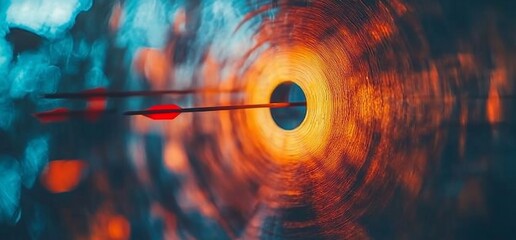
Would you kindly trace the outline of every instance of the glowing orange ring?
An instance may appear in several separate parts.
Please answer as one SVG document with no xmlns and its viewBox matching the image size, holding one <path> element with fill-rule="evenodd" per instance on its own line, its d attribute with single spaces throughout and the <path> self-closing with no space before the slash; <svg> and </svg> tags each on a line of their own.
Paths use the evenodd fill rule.
<svg viewBox="0 0 516 240">
<path fill-rule="evenodd" d="M 284 130 L 275 123 L 269 109 L 248 110 L 244 129 L 251 135 L 249 139 L 274 161 L 280 164 L 310 160 L 323 154 L 327 144 L 327 140 L 331 130 L 330 126 L 333 118 L 333 102 L 329 85 L 323 70 L 323 61 L 310 49 L 303 47 L 294 47 L 288 49 L 272 50 L 263 54 L 248 71 L 244 79 L 247 83 L 247 100 L 250 104 L 269 102 L 273 91 L 279 85 L 285 82 L 292 82 L 298 85 L 306 95 L 307 105 L 307 110 L 305 119 L 298 127 L 292 130 Z"/>
</svg>

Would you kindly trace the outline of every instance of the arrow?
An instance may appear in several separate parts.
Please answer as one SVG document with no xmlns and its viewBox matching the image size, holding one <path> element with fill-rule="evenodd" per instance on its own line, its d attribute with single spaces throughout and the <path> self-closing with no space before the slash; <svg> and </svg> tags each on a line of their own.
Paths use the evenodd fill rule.
<svg viewBox="0 0 516 240">
<path fill-rule="evenodd" d="M 96 109 L 86 110 L 70 110 L 67 108 L 61 107 L 63 108 L 58 108 L 48 111 L 36 113 L 34 115 L 40 122 L 46 124 L 51 123 L 68 121 L 72 118 L 83 118 L 89 121 L 93 122 L 97 120 L 103 113 L 110 113 L 115 111 L 113 110 Z"/>
<path fill-rule="evenodd" d="M 246 109 L 269 108 L 280 108 L 299 107 L 306 106 L 306 102 L 283 102 L 281 103 L 257 104 L 238 105 L 220 106 L 201 107 L 187 108 L 182 108 L 174 104 L 164 105 L 159 105 L 153 106 L 145 110 L 135 111 L 129 111 L 124 113 L 124 115 L 141 115 L 145 116 L 154 120 L 173 120 L 182 113 L 193 112 L 205 112 L 218 111 L 235 110 Z"/>
<path fill-rule="evenodd" d="M 142 97 L 146 96 L 153 97 L 151 96 L 170 95 L 182 95 L 203 93 L 207 94 L 220 93 L 234 93 L 242 91 L 238 89 L 226 89 L 206 88 L 194 89 L 172 90 L 143 91 L 108 91 L 104 88 L 96 88 L 94 89 L 87 90 L 80 92 L 68 92 L 62 93 L 44 94 L 42 98 L 53 99 L 79 99 L 102 98 L 117 98 L 134 97 L 138 96 Z"/>
</svg>

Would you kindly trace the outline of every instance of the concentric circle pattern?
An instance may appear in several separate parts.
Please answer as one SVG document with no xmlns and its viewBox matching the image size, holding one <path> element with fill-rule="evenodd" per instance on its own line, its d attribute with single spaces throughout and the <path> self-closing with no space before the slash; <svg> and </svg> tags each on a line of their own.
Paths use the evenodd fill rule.
<svg viewBox="0 0 516 240">
<path fill-rule="evenodd" d="M 228 79 L 221 80 L 224 84 L 245 88 L 245 97 L 236 99 L 220 99 L 219 104 L 251 104 L 267 102 L 275 88 L 283 82 L 292 81 L 304 90 L 307 100 L 307 117 L 298 128 L 288 131 L 277 126 L 267 109 L 228 113 L 222 112 L 211 118 L 199 118 L 199 124 L 213 124 L 220 126 L 207 134 L 214 140 L 203 148 L 197 149 L 199 156 L 210 164 L 208 177 L 212 190 L 223 203 L 239 201 L 236 213 L 249 220 L 249 225 L 244 230 L 248 236 L 293 237 L 369 238 L 361 222 L 362 217 L 374 213 L 390 202 L 394 194 L 401 194 L 407 201 L 419 194 L 427 168 L 433 164 L 432 159 L 440 151 L 438 143 L 445 134 L 440 128 L 442 122 L 450 117 L 452 100 L 451 83 L 443 80 L 430 60 L 427 41 L 420 31 L 419 21 L 410 10 L 410 6 L 400 1 L 316 1 L 303 5 L 289 0 L 276 5 L 268 5 L 250 14 L 237 31 L 247 28 L 256 30 L 255 45 L 238 66 L 245 68 Z M 239 200 L 230 194 L 220 194 L 226 186 L 220 184 L 220 178 L 228 179 L 239 193 Z M 253 25 L 254 18 L 263 18 L 259 26 Z M 276 11 L 272 17 L 265 13 Z"/>
<path fill-rule="evenodd" d="M 516 83 L 516 1 L 498 0 L 48 0 L 0 0 L 0 239 L 410 239 L 515 239 L 516 220 Z"/>
</svg>

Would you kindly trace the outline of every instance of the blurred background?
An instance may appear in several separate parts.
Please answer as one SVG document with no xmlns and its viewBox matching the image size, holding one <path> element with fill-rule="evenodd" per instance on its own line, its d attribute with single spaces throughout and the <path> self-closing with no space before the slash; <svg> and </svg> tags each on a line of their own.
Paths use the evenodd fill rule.
<svg viewBox="0 0 516 240">
<path fill-rule="evenodd" d="M 516 1 L 497 0 L 319 0 L 1 0 L 0 9 L 0 239 L 516 239 L 516 97 Z M 287 118 L 269 122 L 269 110 L 183 114 L 172 121 L 157 121 L 141 116 L 123 116 L 124 111 L 145 109 L 158 104 L 176 104 L 182 107 L 213 106 L 268 102 L 278 78 L 298 83 L 305 95 L 308 107 L 300 112 L 286 112 Z M 44 96 L 52 93 L 151 91 L 174 89 L 213 89 L 184 95 L 164 94 L 113 98 L 51 99 Z M 291 132 L 278 128 L 282 121 L 290 127 L 292 114 L 307 114 L 304 122 Z M 58 111 L 65 114 L 45 118 L 40 114 Z"/>
</svg>

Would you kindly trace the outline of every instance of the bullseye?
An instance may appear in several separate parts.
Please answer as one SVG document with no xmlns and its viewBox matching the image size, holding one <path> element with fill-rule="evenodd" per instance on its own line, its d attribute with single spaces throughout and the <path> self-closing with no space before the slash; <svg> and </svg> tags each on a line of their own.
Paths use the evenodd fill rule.
<svg viewBox="0 0 516 240">
<path fill-rule="evenodd" d="M 274 121 L 278 126 L 285 130 L 292 130 L 298 127 L 302 123 L 306 116 L 306 107 L 298 107 L 296 108 L 284 108 L 278 109 L 271 108 L 271 114 Z M 286 82 L 277 86 L 273 92 L 271 96 L 270 103 L 284 102 L 306 102 L 306 97 L 302 89 L 296 84 L 292 82 Z"/>
</svg>

